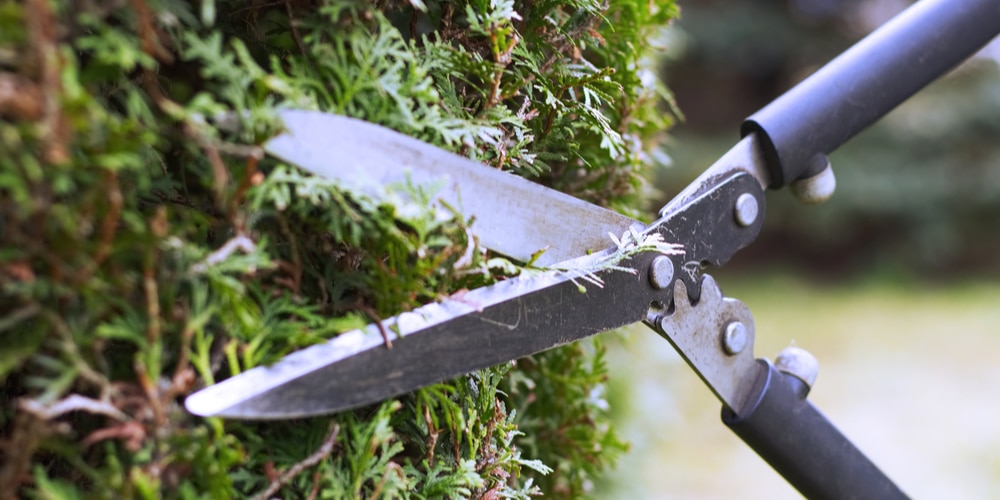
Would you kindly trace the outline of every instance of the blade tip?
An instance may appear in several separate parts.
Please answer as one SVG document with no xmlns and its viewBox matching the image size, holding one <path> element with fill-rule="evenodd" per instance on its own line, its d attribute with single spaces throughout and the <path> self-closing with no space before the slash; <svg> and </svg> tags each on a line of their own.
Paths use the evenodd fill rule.
<svg viewBox="0 0 1000 500">
<path fill-rule="evenodd" d="M 187 397 L 184 402 L 185 409 L 191 414 L 202 417 L 211 417 L 220 416 L 220 412 L 225 410 L 218 407 L 210 396 L 212 394 L 206 394 L 206 388 Z"/>
</svg>

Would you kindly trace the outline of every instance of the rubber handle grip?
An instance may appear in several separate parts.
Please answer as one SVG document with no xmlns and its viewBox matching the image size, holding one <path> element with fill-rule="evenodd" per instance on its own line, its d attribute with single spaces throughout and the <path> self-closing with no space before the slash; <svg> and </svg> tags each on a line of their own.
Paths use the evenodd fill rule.
<svg viewBox="0 0 1000 500">
<path fill-rule="evenodd" d="M 722 421 L 804 496 L 813 499 L 886 499 L 907 498 L 905 494 L 806 399 L 809 388 L 796 377 L 782 373 L 765 360 L 757 360 L 761 365 L 750 403 L 740 416 L 729 409 L 723 408 Z"/>
<path fill-rule="evenodd" d="M 895 17 L 790 90 L 748 118 L 741 127 L 742 137 L 754 132 L 760 141 L 772 178 L 771 188 L 777 188 L 815 174 L 826 165 L 825 156 L 883 116 L 922 88 L 974 54 L 1000 32 L 1000 0 L 922 0 Z"/>
</svg>

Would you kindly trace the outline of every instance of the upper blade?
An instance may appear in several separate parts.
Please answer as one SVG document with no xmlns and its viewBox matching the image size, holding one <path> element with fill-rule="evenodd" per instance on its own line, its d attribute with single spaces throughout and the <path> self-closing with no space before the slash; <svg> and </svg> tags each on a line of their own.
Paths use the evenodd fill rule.
<svg viewBox="0 0 1000 500">
<path fill-rule="evenodd" d="M 513 279 L 466 293 L 462 298 L 431 304 L 384 322 L 394 340 L 391 348 L 386 348 L 375 325 L 343 334 L 329 341 L 292 354 L 270 367 L 258 367 L 200 391 L 186 399 L 186 406 L 193 414 L 248 419 L 294 418 L 340 411 L 369 404 L 466 373 L 531 354 L 644 319 L 651 301 L 661 292 L 652 288 L 645 272 L 630 273 L 612 270 L 600 273 L 604 287 L 588 284 L 584 293 L 568 275 L 556 271 Z M 634 258 L 629 265 L 638 270 L 647 269 L 653 256 L 645 253 Z"/>
<path fill-rule="evenodd" d="M 485 247 L 521 261 L 529 261 L 539 250 L 546 249 L 535 262 L 544 267 L 609 247 L 608 233 L 619 235 L 639 223 L 629 218 L 505 172 L 484 165 L 383 127 L 359 120 L 315 111 L 287 110 L 280 113 L 287 131 L 264 145 L 270 154 L 321 176 L 341 180 L 355 188 L 385 186 L 410 179 L 418 185 L 444 181 L 444 188 L 435 196 L 460 211 L 465 218 L 474 217 L 473 231 Z"/>
</svg>

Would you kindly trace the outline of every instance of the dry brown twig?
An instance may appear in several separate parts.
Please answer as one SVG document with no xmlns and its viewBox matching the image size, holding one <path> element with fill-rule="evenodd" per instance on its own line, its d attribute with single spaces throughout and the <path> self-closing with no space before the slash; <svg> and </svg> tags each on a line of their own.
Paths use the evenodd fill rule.
<svg viewBox="0 0 1000 500">
<path fill-rule="evenodd" d="M 42 117 L 43 106 L 42 102 L 43 98 L 40 90 L 35 83 L 19 75 L 0 72 L 0 116 L 16 120 L 35 121 Z"/>
<path fill-rule="evenodd" d="M 370 500 L 380 498 L 381 490 L 388 481 L 390 474 L 396 474 L 402 478 L 404 475 L 401 467 L 397 464 L 393 462 L 388 462 L 385 473 L 368 498 Z"/>
<path fill-rule="evenodd" d="M 264 491 L 254 496 L 252 500 L 268 500 L 286 484 L 293 479 L 304 470 L 308 468 L 316 465 L 329 456 L 334 450 L 339 432 L 339 427 L 336 423 L 332 423 L 330 432 L 327 437 L 321 445 L 314 453 L 292 466 L 271 483 Z"/>
<path fill-rule="evenodd" d="M 40 125 L 43 146 L 42 151 L 44 160 L 51 163 L 62 163 L 70 159 L 67 149 L 70 134 L 68 123 L 62 111 L 62 90 L 61 77 L 63 61 L 59 53 L 55 31 L 56 22 L 51 7 L 46 0 L 28 0 L 27 21 L 30 45 L 34 50 L 34 56 L 40 65 L 39 85 L 42 98 L 42 111 Z"/>
</svg>

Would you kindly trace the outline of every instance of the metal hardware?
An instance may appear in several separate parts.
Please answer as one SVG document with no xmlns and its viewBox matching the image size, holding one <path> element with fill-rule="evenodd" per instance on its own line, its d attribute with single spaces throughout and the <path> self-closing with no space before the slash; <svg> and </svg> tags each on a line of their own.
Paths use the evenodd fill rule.
<svg viewBox="0 0 1000 500">
<path fill-rule="evenodd" d="M 734 219 L 732 209 L 739 194 L 748 193 L 764 198 L 758 179 L 740 167 L 705 180 L 698 193 L 652 224 L 644 234 L 660 233 L 665 241 L 685 241 L 684 255 L 673 256 L 674 278 L 660 283 L 684 282 L 684 295 L 674 300 L 675 286 L 636 286 L 636 276 L 618 267 L 597 272 L 604 287 L 588 286 L 582 294 L 572 273 L 556 271 L 513 279 L 465 293 L 460 300 L 446 300 L 385 320 L 382 325 L 394 334 L 393 349 L 385 349 L 377 325 L 342 334 L 326 343 L 303 349 L 270 366 L 254 368 L 189 397 L 186 404 L 189 411 L 201 415 L 259 419 L 296 418 L 358 407 L 481 368 L 514 359 L 649 318 L 650 304 L 682 311 L 701 296 L 701 266 L 722 264 L 741 248 L 752 242 L 761 228 L 762 216 L 750 227 L 741 227 Z M 729 321 L 751 321 L 748 311 L 719 319 L 711 328 L 710 346 L 724 371 L 734 361 L 752 366 L 753 361 L 747 350 L 735 356 L 728 356 L 721 350 L 718 335 Z M 667 257 L 657 253 L 641 253 L 619 265 L 649 274 L 657 257 Z M 727 404 L 737 404 L 738 379 L 730 372 L 731 382 L 722 384 Z M 733 308 L 717 289 L 707 303 L 718 302 L 724 312 Z M 603 258 L 605 251 L 575 260 L 576 268 L 594 267 L 587 260 Z M 691 236 L 709 227 L 713 228 L 710 235 L 692 240 Z M 547 311 L 575 311 L 571 314 L 547 314 Z M 685 314 L 694 321 L 700 314 Z M 581 217 L 578 226 L 588 220 Z"/>
<path fill-rule="evenodd" d="M 731 175 L 739 170 L 748 173 L 755 179 L 762 190 L 767 188 L 771 182 L 765 159 L 758 140 L 753 136 L 746 136 L 717 160 L 697 178 L 658 211 L 661 218 L 678 211 L 679 207 L 689 202 L 694 198 L 704 193 L 712 186 L 718 178 Z"/>
<path fill-rule="evenodd" d="M 757 219 L 759 209 L 757 201 L 755 197 L 747 192 L 738 196 L 735 206 L 735 216 L 740 225 L 746 227 L 752 225 Z"/>
<path fill-rule="evenodd" d="M 671 314 L 661 315 L 650 326 L 670 342 L 692 368 L 724 404 L 739 414 L 747 403 L 745 399 L 752 391 L 759 368 L 753 357 L 754 328 L 752 315 L 746 305 L 735 299 L 724 297 L 712 276 L 705 275 L 701 283 L 701 300 L 696 304 L 691 304 L 685 284 L 679 279 L 674 286 L 674 310 Z M 719 334 L 734 322 L 744 325 L 744 345 L 740 352 L 729 355 L 720 343 Z"/>
<path fill-rule="evenodd" d="M 812 354 L 805 350 L 794 346 L 789 346 L 782 350 L 775 360 L 775 366 L 779 371 L 793 376 L 799 379 L 811 388 L 815 382 L 818 375 L 819 366 L 818 361 Z"/>
<path fill-rule="evenodd" d="M 723 345 L 725 352 L 730 355 L 735 355 L 743 351 L 747 344 L 747 330 L 743 323 L 737 321 L 728 324 L 722 337 Z"/>
<path fill-rule="evenodd" d="M 829 200 L 832 196 L 836 189 L 836 179 L 830 163 L 827 161 L 826 165 L 820 172 L 813 176 L 795 181 L 790 184 L 789 188 L 796 200 L 805 205 L 816 205 L 821 204 Z"/>
<path fill-rule="evenodd" d="M 636 286 L 635 274 L 611 269 L 596 273 L 604 287 L 586 285 L 583 293 L 571 274 L 558 271 L 516 277 L 491 286 L 473 289 L 457 300 L 442 300 L 382 321 L 393 341 L 393 349 L 385 349 L 377 324 L 344 333 L 327 342 L 292 353 L 273 365 L 256 367 L 187 397 L 186 408 L 197 415 L 250 419 L 299 418 L 355 408 L 469 372 L 522 357 L 645 319 L 650 303 L 666 295 L 665 291 L 654 291 L 648 286 Z M 628 264 L 638 271 L 648 269 L 655 254 L 641 254 Z M 546 314 L 552 311 L 574 311 L 571 315 Z M 614 302 L 614 309 L 602 306 Z"/>
<path fill-rule="evenodd" d="M 287 131 L 265 143 L 264 148 L 269 154 L 356 191 L 375 197 L 385 196 L 387 186 L 402 183 L 438 188 L 431 201 L 444 209 L 456 209 L 465 220 L 475 219 L 470 228 L 484 247 L 524 262 L 534 260 L 535 265 L 546 266 L 604 250 L 610 246 L 608 232 L 618 237 L 630 229 L 642 230 L 646 227 L 635 220 L 514 175 L 484 165 L 384 127 L 356 119 L 314 111 L 286 110 L 279 113 Z"/>
<path fill-rule="evenodd" d="M 664 289 L 671 286 L 674 278 L 674 266 L 673 262 L 669 257 L 663 256 L 658 256 L 653 261 L 650 267 L 650 282 L 658 289 Z"/>
<path fill-rule="evenodd" d="M 684 241 L 684 256 L 674 256 L 675 280 L 684 280 L 689 298 L 695 302 L 700 299 L 702 270 L 704 266 L 721 267 L 739 250 L 755 240 L 763 224 L 764 196 L 760 181 L 751 171 L 731 166 L 727 171 L 716 165 L 714 175 L 701 177 L 694 184 L 697 188 L 683 192 L 661 210 L 662 217 L 650 225 L 649 231 L 658 231 L 666 242 Z M 756 220 L 747 227 L 736 222 L 733 212 L 736 201 L 741 195 L 753 198 L 758 208 Z M 712 227 L 711 233 L 701 238 L 691 238 L 691 234 L 701 234 L 706 227 Z M 747 147 L 753 143 L 744 141 L 740 144 Z M 669 287 L 665 291 L 672 293 L 673 289 Z"/>
</svg>

